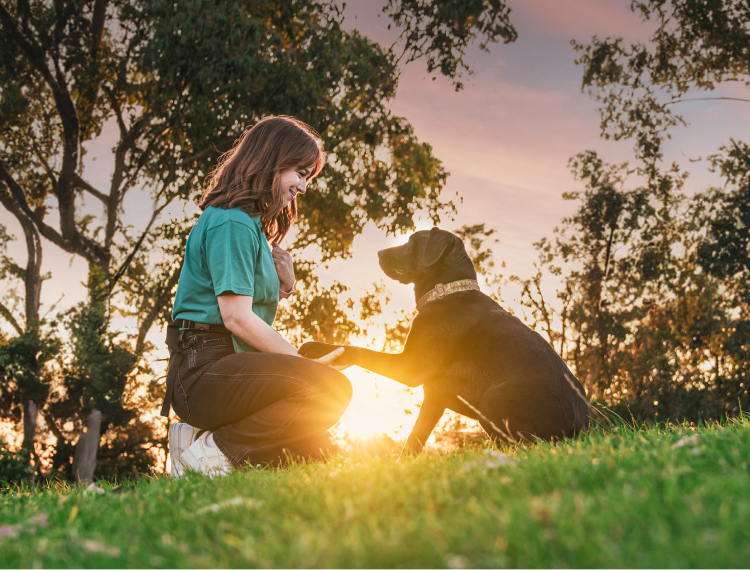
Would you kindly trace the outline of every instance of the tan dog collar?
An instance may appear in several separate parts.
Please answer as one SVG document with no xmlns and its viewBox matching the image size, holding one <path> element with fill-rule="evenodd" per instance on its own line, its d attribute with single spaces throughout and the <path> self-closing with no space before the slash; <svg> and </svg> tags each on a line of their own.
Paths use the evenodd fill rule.
<svg viewBox="0 0 750 570">
<path fill-rule="evenodd" d="M 427 304 L 435 300 L 441 299 L 450 294 L 458 292 L 473 290 L 479 291 L 480 289 L 477 281 L 472 279 L 466 279 L 452 282 L 447 284 L 438 284 L 431 290 L 420 298 L 417 302 L 417 311 L 419 311 Z"/>
</svg>

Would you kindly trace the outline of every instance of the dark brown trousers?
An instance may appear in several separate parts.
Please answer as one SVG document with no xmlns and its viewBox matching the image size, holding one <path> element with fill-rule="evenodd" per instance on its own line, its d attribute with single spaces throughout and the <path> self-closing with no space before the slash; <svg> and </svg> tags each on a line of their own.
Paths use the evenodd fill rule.
<svg viewBox="0 0 750 570">
<path fill-rule="evenodd" d="M 304 358 L 278 354 L 253 352 L 235 353 L 230 335 L 198 330 L 181 331 L 178 348 L 183 358 L 171 360 L 179 363 L 171 404 L 181 420 L 197 428 L 213 431 L 215 443 L 234 464 L 279 464 L 291 457 L 317 457 L 335 447 L 327 431 L 338 422 L 348 406 L 352 395 L 352 388 L 348 379 L 335 369 Z"/>
</svg>

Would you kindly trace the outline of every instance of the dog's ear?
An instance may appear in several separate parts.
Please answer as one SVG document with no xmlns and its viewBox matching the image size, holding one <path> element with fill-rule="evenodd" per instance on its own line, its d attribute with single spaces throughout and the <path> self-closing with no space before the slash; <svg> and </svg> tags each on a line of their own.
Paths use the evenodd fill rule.
<svg viewBox="0 0 750 570">
<path fill-rule="evenodd" d="M 455 244 L 454 236 L 448 232 L 443 231 L 434 226 L 430 231 L 429 238 L 422 255 L 422 266 L 429 267 L 433 265 L 447 252 L 452 249 Z"/>
</svg>

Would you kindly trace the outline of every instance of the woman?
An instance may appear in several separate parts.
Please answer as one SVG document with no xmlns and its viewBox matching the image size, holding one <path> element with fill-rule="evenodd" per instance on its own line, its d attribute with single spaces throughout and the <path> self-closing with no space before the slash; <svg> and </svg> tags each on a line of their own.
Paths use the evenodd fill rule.
<svg viewBox="0 0 750 570">
<path fill-rule="evenodd" d="M 187 469 L 219 476 L 242 464 L 279 464 L 287 456 L 316 456 L 335 447 L 327 432 L 340 418 L 350 402 L 353 389 L 345 376 L 328 365 L 343 352 L 343 348 L 317 361 L 300 358 L 296 349 L 272 328 L 279 299 L 288 297 L 295 289 L 292 257 L 278 245 L 296 217 L 296 196 L 305 192 L 308 182 L 320 172 L 325 160 L 321 141 L 308 126 L 292 117 L 267 117 L 243 134 L 210 175 L 199 205 L 203 212 L 189 237 L 167 336 L 170 353 L 167 389 L 162 415 L 168 415 L 170 404 L 183 422 L 170 427 L 169 438 L 173 477 L 181 477 Z"/>
</svg>

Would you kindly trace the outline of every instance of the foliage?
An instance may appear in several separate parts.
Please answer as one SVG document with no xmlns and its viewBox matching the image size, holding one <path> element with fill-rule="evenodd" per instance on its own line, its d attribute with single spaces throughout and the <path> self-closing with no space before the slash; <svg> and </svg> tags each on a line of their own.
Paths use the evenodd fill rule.
<svg viewBox="0 0 750 570">
<path fill-rule="evenodd" d="M 10 452 L 6 447 L 3 441 L 0 439 L 0 486 L 7 488 L 11 486 L 20 484 L 31 479 L 33 471 L 28 458 L 28 451 L 23 449 L 17 453 Z"/>
<path fill-rule="evenodd" d="M 442 74 L 452 79 L 457 91 L 464 86 L 458 79 L 464 71 L 472 73 L 465 60 L 465 50 L 480 35 L 483 39 L 478 46 L 486 52 L 488 44 L 502 39 L 505 43 L 514 42 L 518 34 L 509 17 L 511 10 L 503 0 L 451 0 L 440 2 L 425 0 L 390 0 L 383 9 L 403 31 L 401 35 L 404 39 L 403 54 L 410 61 L 426 56 L 428 73 L 438 69 Z"/>
<path fill-rule="evenodd" d="M 300 219 L 291 249 L 319 262 L 349 255 L 353 241 L 368 220 L 392 234 L 411 229 L 419 211 L 434 221 L 454 207 L 440 198 L 447 174 L 429 144 L 418 141 L 407 121 L 388 111 L 404 62 L 401 56 L 356 33 L 342 30 L 342 10 L 337 4 L 313 1 L 266 0 L 252 3 L 148 0 L 67 0 L 56 3 L 1 0 L 0 15 L 0 202 L 22 225 L 30 256 L 24 273 L 26 324 L 38 322 L 42 238 L 89 263 L 88 302 L 70 315 L 71 341 L 61 352 L 62 379 L 42 378 L 39 367 L 27 370 L 54 395 L 42 413 L 58 444 L 56 468 L 63 469 L 88 411 L 102 408 L 105 414 L 104 445 L 120 432 L 131 430 L 123 449 L 149 449 L 152 441 L 163 441 L 163 426 L 150 420 L 151 430 L 133 416 L 154 408 L 160 395 L 155 381 L 144 384 L 146 398 L 133 387 L 150 371 L 148 332 L 168 320 L 201 181 L 240 133 L 267 114 L 291 114 L 314 126 L 323 136 L 330 161 L 300 205 Z M 500 37 L 511 42 L 515 37 L 505 4 L 496 2 L 450 2 L 449 8 L 425 13 L 422 3 L 390 4 L 392 16 L 404 30 L 402 48 L 410 60 L 439 58 L 441 72 L 454 80 L 462 68 L 464 49 L 477 37 L 486 45 Z M 358 327 L 346 314 L 351 307 L 337 298 L 344 286 L 320 289 L 312 272 L 302 272 L 300 301 L 282 314 L 281 324 L 295 340 L 317 335 L 335 339 Z M 84 154 L 112 129 L 117 133 L 109 188 L 98 188 L 86 178 Z M 153 201 L 153 212 L 143 228 L 130 227 L 122 220 L 125 200 L 140 193 L 139 199 Z M 133 338 L 117 338 L 110 323 L 115 315 L 126 316 L 137 330 Z M 19 316 L 3 304 L 2 316 L 22 334 Z"/>
<path fill-rule="evenodd" d="M 722 257 L 711 257 L 710 271 L 705 271 L 706 251 L 717 245 L 710 229 L 717 221 L 718 196 L 733 195 L 712 189 L 688 199 L 680 191 L 685 177 L 676 166 L 655 180 L 643 176 L 643 170 L 605 164 L 594 152 L 585 152 L 572 161 L 577 176 L 586 184 L 586 190 L 565 195 L 580 204 L 576 213 L 564 220 L 553 243 L 544 239 L 536 244 L 540 257 L 537 276 L 523 281 L 522 304 L 531 310 L 532 324 L 541 327 L 553 345 L 567 359 L 593 399 L 602 401 L 623 413 L 650 420 L 671 418 L 676 420 L 735 416 L 750 405 L 749 337 L 746 329 L 750 311 L 744 279 L 732 280 L 725 277 L 736 266 L 719 264 Z M 563 278 L 555 306 L 544 299 L 540 282 L 546 272 Z M 627 189 L 626 182 L 640 174 L 647 183 Z"/>
<path fill-rule="evenodd" d="M 581 55 L 577 62 L 583 66 L 583 88 L 589 88 L 595 99 L 601 103 L 602 133 L 605 138 L 634 139 L 636 155 L 647 163 L 652 164 L 661 159 L 663 139 L 671 127 L 686 123 L 684 117 L 676 113 L 673 106 L 684 101 L 697 100 L 685 98 L 688 93 L 712 91 L 722 82 L 737 82 L 749 85 L 750 63 L 747 52 L 750 31 L 747 24 L 750 19 L 750 7 L 742 0 L 632 0 L 631 9 L 642 16 L 645 25 L 653 21 L 656 27 L 647 44 L 639 43 L 624 47 L 622 38 L 593 39 L 587 44 L 571 42 Z M 749 102 L 740 97 L 735 100 Z"/>
<path fill-rule="evenodd" d="M 718 170 L 727 181 L 729 191 L 716 189 L 708 193 L 703 203 L 703 207 L 711 210 L 707 235 L 698 248 L 699 262 L 704 271 L 718 278 L 733 281 L 739 286 L 735 290 L 735 294 L 748 295 L 747 287 L 742 287 L 742 282 L 746 283 L 750 277 L 750 147 L 745 143 L 732 141 L 732 145 L 719 154 L 712 156 L 711 161 L 714 170 Z"/>
<path fill-rule="evenodd" d="M 498 450 L 470 448 L 448 454 L 426 454 L 416 458 L 334 458 L 330 462 L 273 470 L 249 468 L 219 480 L 197 477 L 175 481 L 160 477 L 127 482 L 117 489 L 103 482 L 98 493 L 59 484 L 32 494 L 22 489 L 0 498 L 0 520 L 18 529 L 18 538 L 4 538 L 0 559 L 2 567 L 65 566 L 90 567 L 420 567 L 742 567 L 750 554 L 750 529 L 744 520 L 750 505 L 747 489 L 750 479 L 750 424 L 747 417 L 724 426 L 663 426 L 652 429 L 596 429 L 579 440 Z M 34 525 L 34 517 L 47 514 L 47 529 Z"/>
<path fill-rule="evenodd" d="M 724 179 L 724 185 L 688 195 L 683 187 L 688 176 L 677 164 L 663 165 L 663 143 L 673 126 L 688 123 L 673 107 L 687 100 L 690 93 L 713 90 L 720 82 L 750 83 L 747 53 L 749 11 L 746 3 L 730 0 L 634 0 L 630 7 L 657 26 L 649 41 L 625 47 L 621 38 L 593 39 L 588 45 L 574 42 L 583 70 L 583 84 L 599 103 L 603 138 L 633 139 L 638 166 L 606 164 L 591 150 L 571 159 L 572 170 L 586 189 L 563 196 L 578 203 L 576 214 L 564 220 L 554 240 L 543 239 L 535 245 L 539 253 L 536 276 L 522 281 L 522 302 L 559 352 L 571 363 L 591 396 L 625 413 L 649 420 L 735 416 L 750 405 L 749 324 L 750 308 L 747 286 L 750 202 L 748 198 L 749 147 L 734 140 L 707 158 L 710 168 Z M 545 272 L 563 280 L 553 304 L 545 300 L 541 283 Z"/>
<path fill-rule="evenodd" d="M 95 294 L 102 286 L 91 285 L 92 296 L 88 302 L 79 304 L 67 314 L 67 328 L 71 337 L 69 358 L 61 358 L 62 377 L 56 392 L 50 400 L 48 407 L 51 416 L 62 424 L 69 422 L 74 425 L 95 409 L 102 412 L 102 434 L 111 428 L 118 428 L 122 434 L 122 427 L 135 423 L 140 411 L 125 405 L 126 387 L 134 368 L 135 356 L 127 347 L 126 342 L 110 331 L 110 321 L 102 305 L 104 300 Z M 73 448 L 61 442 L 56 448 L 52 460 L 53 470 L 62 470 L 62 474 L 70 476 Z M 126 448 L 133 445 L 132 434 L 129 442 L 127 436 L 111 441 L 107 448 L 123 461 L 123 468 L 128 469 Z M 141 430 L 140 448 L 152 437 L 151 430 Z M 101 475 L 109 477 L 115 476 L 120 470 L 115 467 L 115 471 L 98 470 Z M 144 449 L 135 450 L 136 455 L 143 455 Z M 95 268 L 90 271 L 94 276 L 99 273 Z"/>
<path fill-rule="evenodd" d="M 31 399 L 37 402 L 44 402 L 47 398 L 53 373 L 44 365 L 56 357 L 60 349 L 60 341 L 56 336 L 50 333 L 40 335 L 37 330 L 16 336 L 4 343 L 0 344 L 0 405 L 2 409 L 1 418 L 21 421 L 23 401 Z"/>
</svg>

